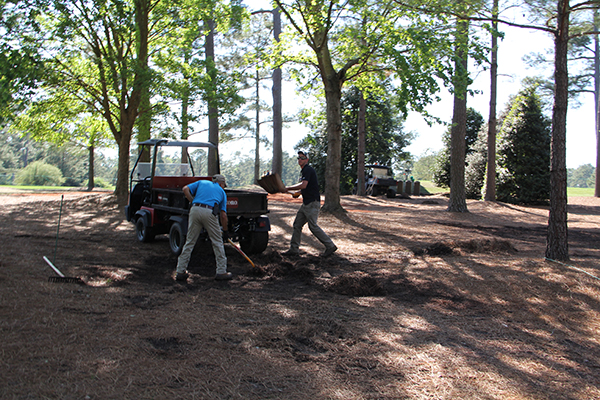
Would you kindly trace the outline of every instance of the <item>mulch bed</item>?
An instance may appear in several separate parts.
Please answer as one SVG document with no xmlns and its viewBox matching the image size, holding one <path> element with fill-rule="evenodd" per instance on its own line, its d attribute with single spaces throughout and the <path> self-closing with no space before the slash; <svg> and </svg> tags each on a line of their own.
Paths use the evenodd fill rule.
<svg viewBox="0 0 600 400">
<path fill-rule="evenodd" d="M 109 398 L 250 399 L 600 399 L 600 227 L 600 198 L 569 198 L 569 263 L 556 263 L 544 259 L 547 208 L 469 201 L 469 214 L 447 213 L 447 200 L 444 196 L 404 199 L 342 197 L 345 216 L 320 215 L 320 224 L 340 249 L 327 260 L 318 256 L 323 249 L 305 227 L 301 257 L 284 258 L 299 200 L 283 194 L 268 195 L 271 221 L 270 245 L 264 253 L 251 256 L 255 269 L 230 246 L 226 246 L 229 269 L 236 276 L 232 282 L 214 282 L 215 265 L 210 243 L 199 243 L 192 255 L 187 283 L 173 280 L 176 258 L 169 253 L 167 237 L 158 237 L 154 243 L 137 243 L 133 230 L 109 193 L 65 193 L 57 237 L 61 194 L 0 195 L 0 327 L 1 343 L 0 392 L 1 399 L 105 399 Z M 86 284 L 48 282 L 55 274 L 41 257 L 46 256 L 67 276 L 80 277 Z"/>
</svg>

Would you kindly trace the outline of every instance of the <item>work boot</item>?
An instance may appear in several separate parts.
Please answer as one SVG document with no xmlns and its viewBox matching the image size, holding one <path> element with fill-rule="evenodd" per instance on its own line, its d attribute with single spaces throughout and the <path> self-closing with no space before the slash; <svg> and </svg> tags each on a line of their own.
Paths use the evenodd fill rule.
<svg viewBox="0 0 600 400">
<path fill-rule="evenodd" d="M 321 256 L 325 258 L 330 256 L 335 252 L 338 250 L 337 246 L 333 245 L 332 247 L 328 248 L 323 252 Z"/>
<path fill-rule="evenodd" d="M 176 275 L 176 281 L 186 281 L 189 276 L 189 274 L 185 271 L 180 273 L 178 272 Z"/>
<path fill-rule="evenodd" d="M 289 257 L 295 257 L 299 256 L 299 252 L 291 249 L 290 249 L 285 252 L 281 253 L 282 256 Z"/>
<path fill-rule="evenodd" d="M 233 276 L 231 272 L 225 272 L 227 273 L 217 274 L 216 273 L 215 280 L 220 281 L 230 280 L 234 277 Z"/>
</svg>

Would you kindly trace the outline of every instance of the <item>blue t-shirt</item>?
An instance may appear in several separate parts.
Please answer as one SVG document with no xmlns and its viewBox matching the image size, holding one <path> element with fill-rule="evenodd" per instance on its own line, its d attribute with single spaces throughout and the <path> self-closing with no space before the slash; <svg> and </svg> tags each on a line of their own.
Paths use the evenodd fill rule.
<svg viewBox="0 0 600 400">
<path fill-rule="evenodd" d="M 218 183 L 207 180 L 199 180 L 188 185 L 187 185 L 193 198 L 193 204 L 198 203 L 208 205 L 214 207 L 215 203 L 218 203 L 221 211 L 227 212 L 226 206 L 227 202 L 227 197 L 225 192 Z"/>
</svg>

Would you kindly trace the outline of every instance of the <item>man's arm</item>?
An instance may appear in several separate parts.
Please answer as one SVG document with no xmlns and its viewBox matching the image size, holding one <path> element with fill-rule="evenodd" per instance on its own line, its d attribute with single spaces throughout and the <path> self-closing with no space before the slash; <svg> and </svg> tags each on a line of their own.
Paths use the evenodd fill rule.
<svg viewBox="0 0 600 400">
<path fill-rule="evenodd" d="M 188 185 L 184 186 L 182 190 L 184 195 L 187 200 L 191 203 L 193 202 L 193 197 L 191 194 L 191 192 L 188 186 L 186 186 Z"/>
<path fill-rule="evenodd" d="M 223 230 L 225 233 L 228 229 L 228 219 L 227 214 L 226 212 L 221 210 L 220 213 L 220 219 Z"/>
<path fill-rule="evenodd" d="M 286 187 L 286 192 L 300 190 L 307 188 L 308 182 L 307 180 L 303 180 L 299 183 L 291 186 Z"/>
</svg>

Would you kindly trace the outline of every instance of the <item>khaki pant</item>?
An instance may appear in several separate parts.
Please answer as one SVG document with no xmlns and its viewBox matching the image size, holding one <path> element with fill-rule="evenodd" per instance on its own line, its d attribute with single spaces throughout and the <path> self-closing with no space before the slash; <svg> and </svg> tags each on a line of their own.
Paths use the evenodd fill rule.
<svg viewBox="0 0 600 400">
<path fill-rule="evenodd" d="M 206 230 L 211 241 L 216 261 L 216 274 L 222 274 L 227 272 L 227 259 L 225 253 L 219 221 L 218 217 L 213 214 L 211 209 L 204 208 L 196 206 L 192 206 L 189 215 L 189 225 L 186 242 L 181 254 L 178 259 L 177 272 L 182 274 L 187 269 L 191 255 L 202 228 Z"/>
<path fill-rule="evenodd" d="M 294 252 L 298 252 L 300 246 L 303 226 L 307 223 L 312 234 L 328 249 L 334 246 L 333 242 L 325 232 L 318 226 L 317 221 L 320 209 L 320 201 L 314 201 L 306 205 L 302 204 L 296 215 L 293 225 L 293 232 L 290 246 L 290 250 Z"/>
</svg>

